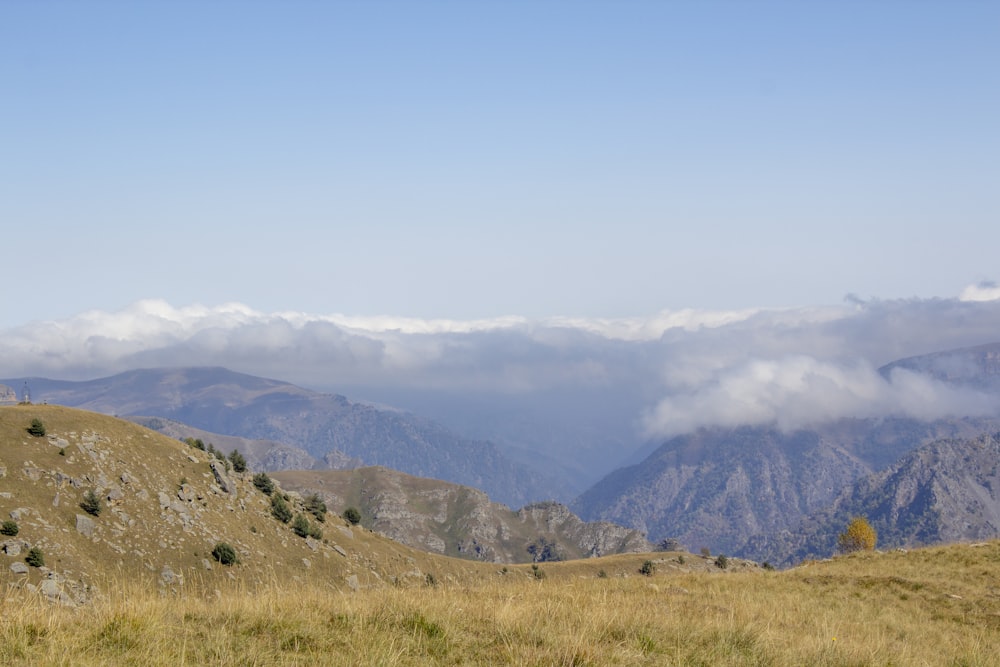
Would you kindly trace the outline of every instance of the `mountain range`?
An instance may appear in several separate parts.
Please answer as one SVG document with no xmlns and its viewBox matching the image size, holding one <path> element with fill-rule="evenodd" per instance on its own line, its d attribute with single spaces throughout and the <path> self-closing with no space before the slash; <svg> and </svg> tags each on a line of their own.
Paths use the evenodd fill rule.
<svg viewBox="0 0 1000 667">
<path fill-rule="evenodd" d="M 276 447 L 295 447 L 307 453 L 313 466 L 380 465 L 424 477 L 431 477 L 482 489 L 495 499 L 515 507 L 542 499 L 564 497 L 568 492 L 556 480 L 510 459 L 492 442 L 466 439 L 436 423 L 404 411 L 352 401 L 343 396 L 315 392 L 287 383 L 233 372 L 222 368 L 141 369 L 91 381 L 74 382 L 32 378 L 18 378 L 0 381 L 16 388 L 28 383 L 35 403 L 42 401 L 126 417 L 155 416 L 210 432 L 275 443 Z"/>
</svg>

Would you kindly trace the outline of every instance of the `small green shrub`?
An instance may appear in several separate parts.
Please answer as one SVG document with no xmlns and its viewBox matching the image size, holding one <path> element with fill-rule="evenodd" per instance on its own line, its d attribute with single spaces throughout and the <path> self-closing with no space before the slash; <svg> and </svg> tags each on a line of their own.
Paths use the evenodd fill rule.
<svg viewBox="0 0 1000 667">
<path fill-rule="evenodd" d="M 342 515 L 345 520 L 351 525 L 358 525 L 361 520 L 361 515 L 358 509 L 354 507 L 349 507 L 345 509 Z"/>
<path fill-rule="evenodd" d="M 682 565 L 685 564 L 686 560 L 685 556 L 680 554 L 677 558 L 677 562 Z"/>
<path fill-rule="evenodd" d="M 94 516 L 99 516 L 102 509 L 101 500 L 93 489 L 88 490 L 79 506 L 86 512 Z"/>
<path fill-rule="evenodd" d="M 244 456 L 240 453 L 238 449 L 234 449 L 230 454 L 228 458 L 234 472 L 241 473 L 247 471 L 247 462 Z"/>
<path fill-rule="evenodd" d="M 544 579 L 546 577 L 546 573 L 539 567 L 537 563 L 533 563 L 531 567 L 532 567 L 532 573 L 535 579 L 540 580 Z"/>
<path fill-rule="evenodd" d="M 261 472 L 253 475 L 253 483 L 256 488 L 266 495 L 271 495 L 274 491 L 274 483 L 265 472 Z"/>
<path fill-rule="evenodd" d="M 31 420 L 29 427 L 26 429 L 29 434 L 36 437 L 42 437 L 46 435 L 46 428 L 41 420 L 35 418 Z"/>
<path fill-rule="evenodd" d="M 720 554 L 720 555 L 716 557 L 715 563 L 718 568 L 722 569 L 727 569 L 729 563 L 728 558 L 724 554 Z"/>
<path fill-rule="evenodd" d="M 239 562 L 235 549 L 230 544 L 223 542 L 221 542 L 216 544 L 212 551 L 212 555 L 220 564 L 228 566 Z"/>
<path fill-rule="evenodd" d="M 38 547 L 31 547 L 28 552 L 25 558 L 25 562 L 32 567 L 44 567 L 44 555 L 42 550 Z"/>
<path fill-rule="evenodd" d="M 763 569 L 768 571 L 772 571 L 775 569 L 773 565 L 768 561 L 764 561 L 762 565 Z"/>
<path fill-rule="evenodd" d="M 291 527 L 294 533 L 300 537 L 304 538 L 308 536 L 310 527 L 309 523 L 304 514 L 297 514 L 291 522 Z"/>
<path fill-rule="evenodd" d="M 650 560 L 645 560 L 639 570 L 639 573 L 645 576 L 652 576 L 656 571 L 656 567 L 654 563 Z"/>
<path fill-rule="evenodd" d="M 289 523 L 293 516 L 293 512 L 283 497 L 279 494 L 273 494 L 271 498 L 271 512 L 274 517 L 283 523 Z"/>
<path fill-rule="evenodd" d="M 312 514 L 319 522 L 324 522 L 327 510 L 327 506 L 321 497 L 318 494 L 314 493 L 306 497 L 305 502 L 306 510 Z"/>
<path fill-rule="evenodd" d="M 606 570 L 602 569 L 598 571 L 597 576 L 598 578 L 602 578 L 603 579 L 608 578 L 608 574 L 607 574 Z"/>
<path fill-rule="evenodd" d="M 433 587 L 437 585 L 437 581 L 435 576 L 431 573 L 427 573 L 425 577 L 425 582 L 427 586 Z"/>
<path fill-rule="evenodd" d="M 59 455 L 62 456 L 66 456 L 66 451 L 65 447 L 61 447 L 59 451 Z"/>
<path fill-rule="evenodd" d="M 15 520 L 5 520 L 0 527 L 0 534 L 7 536 L 16 536 L 19 531 L 19 527 Z"/>
</svg>

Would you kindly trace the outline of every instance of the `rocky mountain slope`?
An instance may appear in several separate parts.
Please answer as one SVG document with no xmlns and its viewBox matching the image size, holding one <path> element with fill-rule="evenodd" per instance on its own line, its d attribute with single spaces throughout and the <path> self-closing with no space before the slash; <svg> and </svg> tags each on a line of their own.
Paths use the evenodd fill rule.
<svg viewBox="0 0 1000 667">
<path fill-rule="evenodd" d="M 845 420 L 821 427 L 786 433 L 767 427 L 705 430 L 671 439 L 640 464 L 616 471 L 579 497 L 571 506 L 585 520 L 605 520 L 646 531 L 652 541 L 674 536 L 690 549 L 705 547 L 732 554 L 755 534 L 773 534 L 795 527 L 804 517 L 825 507 L 856 480 L 888 466 L 905 453 L 925 443 L 945 437 L 973 437 L 998 426 L 994 420 L 976 419 L 940 420 L 928 423 L 910 419 L 882 419 L 878 420 Z"/>
<path fill-rule="evenodd" d="M 493 576 L 494 571 L 476 563 L 441 558 L 405 547 L 357 526 L 349 526 L 335 514 L 325 514 L 323 523 L 306 512 L 297 494 L 286 494 L 293 513 L 305 516 L 322 534 L 302 538 L 272 514 L 271 499 L 252 484 L 250 473 L 234 473 L 209 454 L 124 420 L 63 407 L 31 405 L 0 408 L 0 586 L 33 587 L 49 597 L 73 605 L 98 595 L 105 582 L 128 580 L 169 591 L 197 583 L 211 590 L 214 582 L 241 582 L 248 587 L 295 580 L 342 590 L 393 583 L 424 585 L 426 574 L 457 579 Z M 225 566 L 211 555 L 221 541 L 232 546 L 240 563 Z M 32 435 L 27 430 L 36 418 L 44 427 L 46 435 Z M 97 497 L 97 513 L 84 510 L 90 491 Z M 39 549 L 43 563 L 25 561 L 32 549 Z M 333 513 L 344 508 L 331 505 Z"/>
<path fill-rule="evenodd" d="M 553 502 L 529 505 L 515 512 L 504 505 L 491 502 L 485 493 L 472 488 L 431 479 L 418 478 L 381 467 L 370 467 L 348 471 L 286 471 L 272 474 L 284 487 L 305 494 L 317 493 L 333 506 L 354 506 L 359 508 L 367 526 L 401 543 L 435 553 L 499 563 L 512 563 L 581 558 L 621 553 L 651 552 L 652 547 L 641 532 L 606 522 L 584 523 L 563 505 Z"/>
<path fill-rule="evenodd" d="M 736 553 L 778 564 L 790 564 L 808 558 L 826 558 L 835 552 L 837 537 L 853 516 L 865 516 L 878 533 L 878 543 L 881 548 L 909 547 L 951 542 L 985 540 L 1000 537 L 1000 433 L 970 438 L 935 440 L 906 455 L 890 469 L 865 477 L 837 497 L 830 506 L 807 517 L 793 529 L 754 537 Z"/>
<path fill-rule="evenodd" d="M 28 379 L 34 400 L 123 416 L 152 416 L 177 421 L 206 431 L 257 440 L 267 440 L 302 449 L 318 461 L 333 453 L 362 461 L 365 465 L 381 465 L 416 475 L 446 480 L 483 489 L 492 497 L 513 507 L 566 494 L 560 484 L 522 464 L 513 462 L 491 442 L 466 440 L 441 426 L 411 414 L 350 401 L 342 396 L 317 393 L 286 383 L 233 372 L 220 368 L 143 369 L 85 382 L 56 381 L 37 378 Z M 12 386 L 22 386 L 24 378 L 4 381 Z"/>
</svg>

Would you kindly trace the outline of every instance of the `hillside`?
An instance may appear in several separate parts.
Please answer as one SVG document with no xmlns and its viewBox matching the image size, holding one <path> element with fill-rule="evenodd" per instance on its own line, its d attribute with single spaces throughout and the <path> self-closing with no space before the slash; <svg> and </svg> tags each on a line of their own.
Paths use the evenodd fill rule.
<svg viewBox="0 0 1000 667">
<path fill-rule="evenodd" d="M 743 427 L 732 429 L 707 429 L 669 440 L 638 465 L 614 471 L 570 505 L 584 520 L 605 520 L 645 531 L 653 542 L 673 536 L 693 551 L 703 547 L 734 554 L 751 536 L 791 530 L 808 515 L 823 509 L 856 480 L 888 467 L 901 456 L 927 442 L 946 437 L 972 437 L 998 427 L 995 420 L 969 418 L 922 422 L 912 419 L 886 418 L 882 419 L 844 420 L 823 426 L 786 433 L 769 427 Z"/>
<path fill-rule="evenodd" d="M 942 439 L 927 444 L 907 455 L 889 469 L 863 478 L 837 497 L 832 505 L 807 517 L 791 530 L 752 537 L 746 546 L 735 551 L 740 555 L 781 564 L 791 564 L 807 558 L 826 558 L 836 551 L 836 537 L 854 516 L 865 516 L 876 530 L 880 547 L 886 549 L 962 541 L 975 541 L 1000 537 L 1000 434 L 961 439 Z"/>
<path fill-rule="evenodd" d="M 491 578 L 411 587 L 386 586 L 352 591 L 337 590 L 305 580 L 249 590 L 223 582 L 207 591 L 196 585 L 171 596 L 118 578 L 103 597 L 79 609 L 46 604 L 23 589 L 0 588 L 0 663 L 7 665 L 158 665 L 205 664 L 414 666 L 419 665 L 693 665 L 734 666 L 863 665 L 992 667 L 1000 650 L 1000 541 L 889 553 L 861 553 L 773 573 L 731 559 L 726 568 L 691 554 L 660 554 L 649 577 L 638 574 L 642 555 L 626 555 L 545 565 L 536 573 L 527 566 L 493 569 Z"/>
<path fill-rule="evenodd" d="M 640 532 L 605 522 L 584 523 L 563 505 L 553 502 L 533 504 L 514 512 L 505 505 L 491 502 L 486 494 L 473 488 L 413 476 L 379 467 L 372 467 L 346 471 L 287 471 L 272 474 L 284 487 L 305 494 L 318 493 L 332 506 L 353 506 L 360 509 L 366 526 L 401 543 L 434 553 L 499 563 L 512 563 L 594 557 L 618 553 L 639 553 L 652 551 L 652 546 Z"/>
<path fill-rule="evenodd" d="M 177 591 L 193 581 L 211 587 L 231 580 L 249 588 L 266 583 L 306 581 L 334 590 L 412 581 L 421 584 L 430 571 L 440 578 L 475 578 L 492 572 L 467 561 L 440 558 L 408 548 L 359 527 L 350 527 L 336 515 L 344 508 L 332 506 L 323 523 L 307 516 L 322 532 L 322 539 L 303 538 L 272 516 L 270 498 L 253 486 L 250 474 L 229 472 L 208 454 L 134 424 L 111 417 L 63 407 L 30 405 L 0 407 L 0 518 L 17 523 L 16 535 L 0 535 L 0 582 L 41 587 L 47 594 L 72 604 L 85 601 L 114 581 L 148 582 L 154 589 Z M 235 547 L 240 563 L 226 568 L 210 555 L 220 541 Z M 26 567 L 25 557 L 32 546 L 43 550 L 45 568 Z M 95 517 L 80 506 L 90 490 L 100 499 L 101 511 Z M 39 438 L 26 432 L 33 419 L 41 420 L 47 433 Z M 296 494 L 289 495 L 294 512 L 304 513 Z"/>
<path fill-rule="evenodd" d="M 58 381 L 39 378 L 28 379 L 34 401 L 65 405 L 114 415 L 160 417 L 214 433 L 272 442 L 305 450 L 314 460 L 353 458 L 366 465 L 380 465 L 420 476 L 441 479 L 482 489 L 495 499 L 513 506 L 567 495 L 565 489 L 558 483 L 523 464 L 511 461 L 494 443 L 464 439 L 436 423 L 405 412 L 354 402 L 343 396 L 317 393 L 283 382 L 237 373 L 219 367 L 133 370 L 110 377 L 81 382 Z M 22 386 L 26 378 L 3 381 L 12 386 Z"/>
</svg>

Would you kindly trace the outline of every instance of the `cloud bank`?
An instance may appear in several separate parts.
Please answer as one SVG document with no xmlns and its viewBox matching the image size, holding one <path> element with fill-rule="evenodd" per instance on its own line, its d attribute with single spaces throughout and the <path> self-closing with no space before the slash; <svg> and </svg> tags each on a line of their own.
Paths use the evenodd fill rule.
<svg viewBox="0 0 1000 667">
<path fill-rule="evenodd" d="M 999 409 L 993 397 L 898 368 L 886 378 L 876 370 L 885 363 L 909 356 L 1000 341 L 1000 289 L 988 282 L 966 288 L 959 298 L 862 301 L 854 296 L 835 306 L 731 311 L 670 311 L 643 318 L 598 319 L 509 317 L 468 321 L 310 314 L 294 312 L 262 313 L 241 304 L 177 307 L 158 300 L 141 301 L 118 312 L 90 311 L 65 320 L 34 322 L 0 332 L 0 377 L 40 376 L 65 379 L 90 379 L 142 366 L 220 366 L 315 387 L 364 386 L 508 394 L 557 391 L 637 396 L 634 428 L 654 439 L 705 426 L 773 422 L 785 428 L 841 417 L 979 415 Z"/>
</svg>

